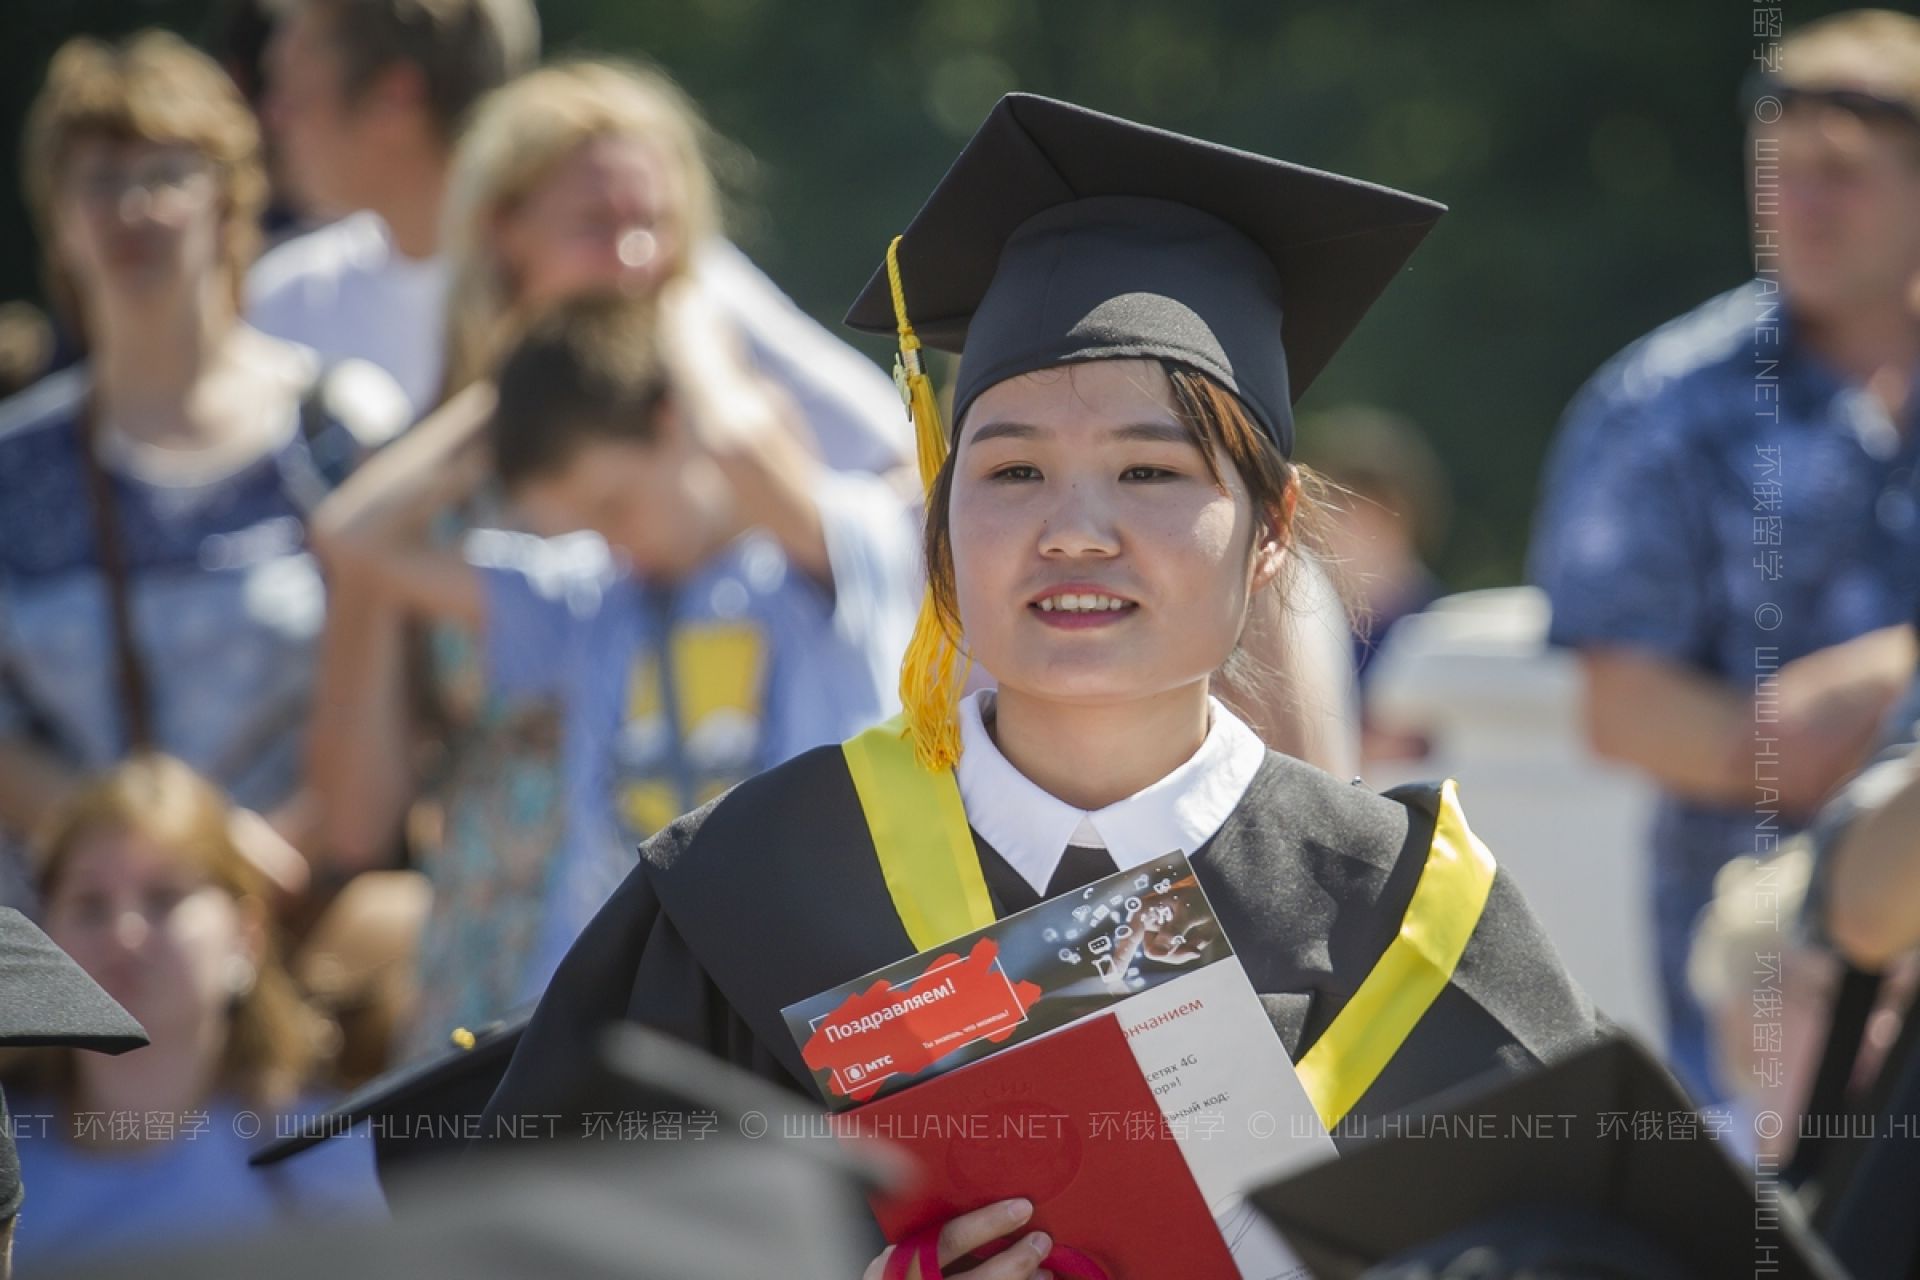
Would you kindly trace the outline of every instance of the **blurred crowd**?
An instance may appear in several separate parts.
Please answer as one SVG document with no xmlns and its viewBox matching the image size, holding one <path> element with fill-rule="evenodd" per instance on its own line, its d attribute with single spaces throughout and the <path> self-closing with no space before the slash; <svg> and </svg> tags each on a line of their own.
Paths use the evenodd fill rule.
<svg viewBox="0 0 1920 1280">
<path fill-rule="evenodd" d="M 326 1159 L 249 1171 L 231 1113 L 294 1114 L 531 1003 L 649 834 L 757 771 L 894 713 L 898 664 L 922 590 L 911 428 L 888 377 L 804 312 L 728 240 L 713 137 L 695 105 L 655 68 L 612 60 L 542 61 L 532 0 L 300 0 L 254 11 L 223 62 L 164 32 L 63 46 L 25 122 L 25 190 L 40 234 L 48 309 L 0 307 L 0 580 L 0 904 L 24 908 L 150 1031 L 153 1049 L 119 1059 L 40 1052 L 7 1063 L 13 1113 L 63 1118 L 17 1131 L 33 1203 L 17 1238 L 23 1260 L 378 1201 L 365 1147 L 331 1143 Z M 1920 437 L 1920 20 L 1866 11 L 1826 20 L 1787 39 L 1750 128 L 1756 277 L 1629 346 L 1573 397 L 1544 477 L 1529 572 L 1553 602 L 1551 643 L 1578 654 L 1592 748 L 1658 784 L 1651 901 L 1672 1065 L 1700 1101 L 1786 1087 L 1751 1074 L 1753 870 L 1793 858 L 1796 1014 L 1818 1041 L 1840 972 L 1891 973 L 1920 941 L 1920 802 L 1913 618 L 1920 612 Z M 1424 752 L 1420 734 L 1363 712 L 1373 656 L 1397 623 L 1435 601 L 1450 498 L 1444 461 L 1411 420 L 1352 405 L 1307 418 L 1301 448 L 1322 484 L 1292 611 L 1259 620 L 1246 645 L 1262 662 L 1224 672 L 1229 698 L 1274 746 L 1343 776 Z M 1890 1044 L 1905 987 L 1883 983 L 1859 1071 Z"/>
</svg>

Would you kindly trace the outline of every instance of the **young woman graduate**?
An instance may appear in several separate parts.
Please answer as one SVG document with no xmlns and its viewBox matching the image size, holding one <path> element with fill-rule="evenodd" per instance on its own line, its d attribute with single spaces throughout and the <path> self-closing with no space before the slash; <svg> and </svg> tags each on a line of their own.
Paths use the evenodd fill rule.
<svg viewBox="0 0 1920 1280">
<path fill-rule="evenodd" d="M 606 1021 L 630 1017 L 802 1091 L 810 1075 L 780 1016 L 784 1007 L 1098 877 L 1179 849 L 1185 852 L 1316 1106 L 1329 1123 L 1386 1114 L 1490 1069 L 1527 1067 L 1589 1042 L 1597 1021 L 1512 883 L 1466 827 L 1451 784 L 1379 795 L 1267 750 L 1208 691 L 1260 592 L 1284 589 L 1299 493 L 1290 408 L 1438 217 L 1442 207 L 1409 195 L 1155 130 L 1042 97 L 1003 98 L 889 254 L 848 318 L 854 328 L 898 333 L 928 488 L 929 597 L 902 677 L 904 716 L 835 748 L 813 751 L 752 779 L 648 841 L 635 871 L 573 948 L 531 1020 L 480 1130 L 502 1115 L 563 1112 Z M 1027 1209 L 1012 1201 L 955 1220 L 941 1238 L 942 1262 L 1020 1226 Z M 921 344 L 963 353 L 948 438 L 917 360 Z M 972 1275 L 1032 1275 L 1047 1249 L 1009 1249 Z M 960 700 L 965 660 L 991 671 L 998 690 Z"/>
</svg>

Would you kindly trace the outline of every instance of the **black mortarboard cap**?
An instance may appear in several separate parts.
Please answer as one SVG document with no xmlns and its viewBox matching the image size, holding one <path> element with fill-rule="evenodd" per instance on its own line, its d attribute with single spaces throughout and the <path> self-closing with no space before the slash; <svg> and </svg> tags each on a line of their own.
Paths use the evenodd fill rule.
<svg viewBox="0 0 1920 1280">
<path fill-rule="evenodd" d="M 43 932 L 17 910 L 0 907 L 0 1048 L 75 1047 L 116 1054 L 148 1044 L 143 1027 Z M 4 1097 L 0 1097 L 0 1223 L 18 1213 L 23 1192 Z"/>
<path fill-rule="evenodd" d="M 1445 209 L 1417 196 L 1153 128 L 1045 97 L 1015 92 L 1001 99 L 906 229 L 897 253 L 908 319 L 923 344 L 964 355 L 954 394 L 954 422 L 981 391 L 1009 377 L 1054 365 L 1104 358 L 1159 357 L 1208 373 L 1243 401 L 1285 454 L 1292 448 L 1292 408 Z M 896 327 L 888 274 L 883 265 L 848 313 L 847 324 L 869 333 L 893 333 Z"/>
<path fill-rule="evenodd" d="M 830 1134 L 818 1111 L 798 1098 L 656 1032 L 623 1024 L 608 1030 L 601 1070 L 570 1105 L 615 1113 L 677 1102 L 724 1118 L 713 1137 L 627 1138 L 487 1146 L 465 1160 L 407 1165 L 391 1219 L 296 1227 L 267 1238 L 158 1255 L 150 1251 L 72 1274 L 75 1280 L 171 1280 L 212 1275 L 273 1275 L 283 1280 L 398 1280 L 424 1275 L 499 1278 L 717 1280 L 760 1275 L 837 1280 L 857 1273 L 878 1248 L 863 1194 L 891 1178 L 898 1166 L 865 1146 L 846 1148 Z"/>
<path fill-rule="evenodd" d="M 1842 1276 L 1820 1244 L 1801 1226 L 1784 1185 L 1761 1185 L 1727 1155 L 1671 1077 L 1633 1040 L 1616 1035 L 1570 1057 L 1428 1113 L 1398 1117 L 1382 1138 L 1256 1191 L 1252 1197 L 1319 1280 L 1403 1280 L 1460 1273 L 1492 1280 L 1685 1280 L 1765 1274 L 1795 1280 Z"/>
<path fill-rule="evenodd" d="M 475 1142 L 570 1136 L 555 1129 L 552 1115 L 486 1117 L 487 1103 L 502 1078 L 532 1015 L 522 1012 L 470 1034 L 457 1033 L 453 1048 L 376 1077 L 325 1111 L 304 1120 L 295 1132 L 259 1148 L 248 1159 L 255 1166 L 276 1164 L 333 1137 L 345 1135 L 362 1122 L 372 1122 L 377 1170 L 390 1197 L 408 1194 L 405 1185 L 444 1157 L 461 1153 Z M 609 1026 L 601 1065 L 584 1073 L 575 1096 L 551 1100 L 556 1110 L 572 1116 L 594 1111 L 610 1114 L 689 1106 L 712 1113 L 723 1128 L 734 1129 L 749 1115 L 774 1128 L 805 1129 L 811 1110 L 791 1095 L 738 1072 L 722 1070 L 710 1055 L 629 1023 Z"/>
<path fill-rule="evenodd" d="M 143 1027 L 42 931 L 17 910 L 0 907 L 0 1046 L 11 1048 L 46 1047 L 75 1047 L 116 1054 L 148 1044 Z"/>
<path fill-rule="evenodd" d="M 362 1085 L 327 1110 L 304 1119 L 294 1132 L 260 1148 L 248 1160 L 255 1166 L 275 1164 L 331 1137 L 343 1135 L 362 1122 L 372 1121 L 377 1166 L 383 1183 L 398 1169 L 415 1161 L 463 1150 L 490 1096 L 502 1077 L 531 1015 L 523 1012 L 471 1032 L 457 1031 L 444 1051 L 395 1068 Z"/>
</svg>

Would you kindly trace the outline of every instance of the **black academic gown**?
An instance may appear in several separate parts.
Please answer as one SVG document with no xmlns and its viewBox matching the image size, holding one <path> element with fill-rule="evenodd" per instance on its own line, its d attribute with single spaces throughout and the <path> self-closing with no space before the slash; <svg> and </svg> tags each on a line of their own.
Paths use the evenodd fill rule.
<svg viewBox="0 0 1920 1280">
<path fill-rule="evenodd" d="M 664 1031 L 812 1098 L 810 1076 L 780 1014 L 782 1008 L 915 953 L 887 890 L 843 754 L 833 746 L 812 751 L 748 781 L 657 834 L 642 848 L 640 864 L 581 935 L 536 1010 L 481 1123 L 482 1134 L 501 1132 L 500 1115 L 571 1115 L 589 1074 L 597 1033 L 609 1021 L 626 1017 Z M 1383 796 L 1270 752 L 1237 808 L 1191 862 L 1286 1051 L 1297 1061 L 1332 1021 L 1394 937 L 1425 862 L 1436 819 L 1438 791 L 1410 787 Z M 1367 1118 L 1391 1114 L 1488 1072 L 1526 1068 L 1588 1043 L 1598 1031 L 1595 1010 L 1566 972 L 1511 879 L 1502 870 L 1453 977 L 1335 1135 L 1338 1140 L 1362 1132 Z M 975 833 L 989 887 L 1003 913 L 1031 891 Z"/>
</svg>

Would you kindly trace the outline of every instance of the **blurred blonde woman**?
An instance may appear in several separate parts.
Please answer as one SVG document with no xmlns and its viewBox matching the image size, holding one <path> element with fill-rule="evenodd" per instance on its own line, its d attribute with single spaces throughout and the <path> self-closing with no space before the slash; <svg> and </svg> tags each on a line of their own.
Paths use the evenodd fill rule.
<svg viewBox="0 0 1920 1280">
<path fill-rule="evenodd" d="M 148 1030 L 150 1046 L 119 1057 L 50 1050 L 22 1060 L 10 1086 L 23 1171 L 35 1194 L 18 1230 L 18 1255 L 26 1264 L 172 1239 L 257 1229 L 287 1214 L 374 1210 L 380 1203 L 367 1144 L 352 1140 L 317 1169 L 251 1170 L 247 1152 L 308 1100 L 305 1092 L 330 1039 L 327 1026 L 301 1001 L 275 947 L 265 881 L 233 841 L 232 806 L 217 787 L 175 758 L 141 753 L 80 788 L 52 813 L 38 843 L 46 932 Z"/>
<path fill-rule="evenodd" d="M 485 103 L 460 146 L 450 178 L 444 235 L 454 271 L 447 322 L 448 390 L 458 390 L 489 375 L 501 352 L 539 309 L 584 291 L 614 287 L 646 295 L 689 270 L 693 250 L 720 234 L 719 196 L 703 145 L 704 129 L 692 105 L 670 81 L 652 72 L 596 62 L 556 64 L 526 76 Z"/>
<path fill-rule="evenodd" d="M 657 71 L 596 61 L 552 65 L 510 83 L 481 103 L 455 151 L 443 239 L 452 263 L 444 405 L 327 505 L 322 524 L 356 525 L 392 505 L 415 461 L 440 449 L 450 435 L 473 434 L 492 404 L 491 374 L 503 353 L 543 311 L 566 299 L 610 290 L 648 299 L 683 277 L 715 304 L 753 369 L 785 391 L 823 460 L 834 469 L 888 473 L 909 458 L 905 415 L 890 382 L 867 360 L 803 314 L 723 237 L 709 132 L 685 94 Z M 438 831 L 425 831 L 419 858 L 435 888 L 421 946 L 420 998 L 406 1057 L 443 1045 L 452 1029 L 479 1025 L 538 995 L 558 946 L 548 898 L 563 827 L 557 718 L 550 700 L 497 697 L 475 636 L 448 626 L 426 628 L 425 662 L 407 662 L 409 619 L 362 569 L 344 561 L 331 567 L 340 607 L 330 632 L 311 772 L 331 824 L 329 845 L 342 871 L 372 865 L 385 856 L 430 768 L 437 775 Z M 592 536 L 552 542 L 498 531 L 509 520 L 494 497 L 479 490 L 483 466 L 449 469 L 446 495 L 465 515 L 440 535 L 464 540 L 469 557 L 482 564 L 565 570 L 605 551 Z M 445 749 L 415 758 L 422 736 L 439 740 Z"/>
<path fill-rule="evenodd" d="M 809 319 L 723 237 L 722 201 L 709 157 L 724 146 L 677 84 L 652 68 L 601 61 L 570 61 L 549 66 L 510 83 L 483 102 L 458 148 L 450 177 L 444 237 L 452 268 L 447 331 L 449 397 L 486 378 L 503 352 L 546 307 L 583 294 L 612 290 L 649 298 L 674 279 L 691 275 L 738 329 L 755 366 L 796 397 L 826 463 L 839 470 L 885 472 L 909 460 L 906 423 L 895 392 L 871 362 Z"/>
</svg>

